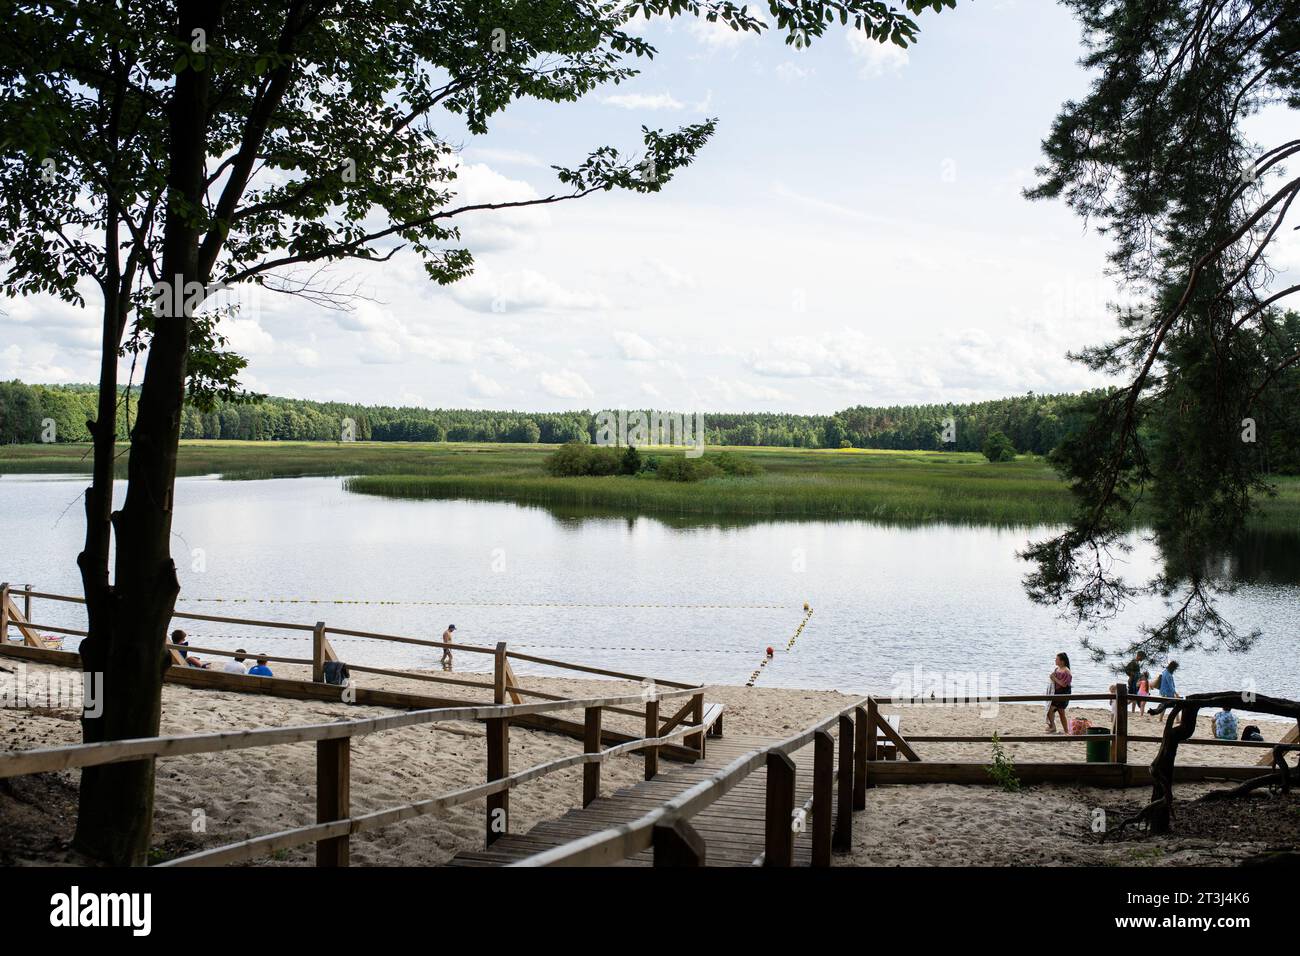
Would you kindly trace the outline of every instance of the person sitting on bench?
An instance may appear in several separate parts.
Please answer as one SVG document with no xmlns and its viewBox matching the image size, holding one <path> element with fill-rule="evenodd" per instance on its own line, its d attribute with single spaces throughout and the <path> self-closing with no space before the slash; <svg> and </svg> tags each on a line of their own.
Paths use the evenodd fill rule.
<svg viewBox="0 0 1300 956">
<path fill-rule="evenodd" d="M 259 656 L 255 666 L 248 671 L 250 676 L 273 677 L 273 673 L 268 664 L 268 658 L 264 656 Z"/>
<path fill-rule="evenodd" d="M 224 663 L 222 670 L 225 672 L 236 674 L 243 676 L 247 674 L 247 666 L 244 662 L 246 659 L 246 651 L 242 648 L 237 649 L 234 659 Z"/>
<path fill-rule="evenodd" d="M 193 667 L 203 669 L 208 669 L 211 665 L 203 662 L 198 658 L 187 651 L 183 649 L 178 652 L 187 665 Z M 183 630 L 177 629 L 172 632 L 171 637 L 171 643 L 182 648 L 188 647 L 187 635 Z"/>
</svg>

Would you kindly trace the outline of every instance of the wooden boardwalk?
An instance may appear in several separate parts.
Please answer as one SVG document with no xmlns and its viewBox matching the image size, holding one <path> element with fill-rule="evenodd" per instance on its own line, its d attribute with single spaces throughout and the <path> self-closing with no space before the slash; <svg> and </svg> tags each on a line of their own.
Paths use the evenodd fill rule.
<svg viewBox="0 0 1300 956">
<path fill-rule="evenodd" d="M 706 759 L 687 765 L 663 765 L 655 779 L 638 783 L 598 798 L 585 808 L 571 810 L 557 819 L 538 824 L 526 833 L 501 836 L 489 849 L 461 852 L 448 864 L 454 866 L 502 866 L 618 824 L 635 820 L 751 751 L 781 742 L 777 738 L 729 735 L 708 740 Z M 750 866 L 764 851 L 766 771 L 761 769 L 749 775 L 724 796 L 691 819 L 691 824 L 706 841 L 706 866 Z M 795 807 L 802 807 L 811 796 L 813 748 L 805 747 L 793 757 L 797 767 Z M 796 833 L 794 866 L 809 866 L 811 855 L 811 816 L 803 832 Z M 652 850 L 646 850 L 619 865 L 652 866 Z"/>
</svg>

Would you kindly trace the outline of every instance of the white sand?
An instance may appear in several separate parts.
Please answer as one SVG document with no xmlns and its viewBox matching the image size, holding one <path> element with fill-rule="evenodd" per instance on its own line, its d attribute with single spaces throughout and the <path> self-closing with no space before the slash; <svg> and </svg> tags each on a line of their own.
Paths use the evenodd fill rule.
<svg viewBox="0 0 1300 956">
<path fill-rule="evenodd" d="M 1094 848 L 1087 831 L 1090 808 L 1143 796 L 1145 790 L 1100 791 L 1044 786 L 1009 795 L 990 786 L 915 785 L 873 788 L 866 813 L 855 816 L 855 851 L 847 861 L 860 864 L 1036 864 L 1068 861 L 1144 862 L 1133 844 Z M 303 744 L 160 760 L 153 842 L 161 855 L 170 856 L 314 822 L 315 745 Z M 485 779 L 485 744 L 482 724 L 448 723 L 409 728 L 353 739 L 352 807 L 364 813 L 435 795 Z M 389 714 L 389 709 L 308 702 L 165 685 L 162 730 L 166 734 L 277 726 Z M 458 851 L 479 848 L 483 840 L 483 803 L 478 801 L 439 816 L 416 819 L 352 839 L 354 864 L 442 864 Z M 854 700 L 835 692 L 729 687 L 710 687 L 707 700 L 724 702 L 726 732 L 786 737 Z M 982 716 L 975 708 L 885 706 L 885 712 L 902 714 L 902 734 L 1039 734 L 1044 726 L 1041 706 L 1003 705 L 996 716 Z M 529 783 L 511 793 L 511 831 L 521 832 L 580 804 L 581 768 L 574 768 Z M 80 730 L 73 713 L 0 708 L 0 733 L 6 750 L 78 743 Z M 514 771 L 578 751 L 581 743 L 565 736 L 512 728 L 511 763 Z M 572 697 L 635 692 L 637 684 L 528 677 L 525 686 Z M 1082 744 L 1007 744 L 1007 750 L 1016 760 L 1083 760 Z M 1182 749 L 1180 763 L 1253 763 L 1265 751 L 1207 747 Z M 604 793 L 641 779 L 642 758 L 635 755 L 606 762 L 601 775 Z M 922 758 L 988 760 L 989 744 L 917 743 Z M 426 692 L 438 685 L 360 674 L 360 685 Z M 1159 734 L 1164 719 L 1132 717 L 1131 733 Z M 266 863 L 308 863 L 313 857 L 311 847 L 284 853 Z M 1131 762 L 1149 763 L 1157 744 L 1131 744 Z M 1216 848 L 1194 847 L 1187 861 L 1223 859 Z M 605 726 L 639 732 L 637 720 L 610 715 Z M 1260 723 L 1269 739 L 1276 739 L 1285 725 Z M 468 688 L 449 688 L 449 695 L 484 698 Z M 276 668 L 277 676 L 298 676 L 293 667 Z M 64 670 L 27 665 L 30 674 Z M 1188 786 L 1179 792 L 1191 796 L 1205 789 Z M 77 772 L 59 775 L 75 787 Z M 195 833 L 192 823 L 201 816 L 205 830 Z M 1109 723 L 1106 712 L 1091 713 L 1101 723 Z"/>
</svg>

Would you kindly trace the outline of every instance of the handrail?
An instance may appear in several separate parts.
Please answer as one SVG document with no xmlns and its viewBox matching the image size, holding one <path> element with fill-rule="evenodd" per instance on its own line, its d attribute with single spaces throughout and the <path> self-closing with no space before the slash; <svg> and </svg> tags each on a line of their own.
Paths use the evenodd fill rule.
<svg viewBox="0 0 1300 956">
<path fill-rule="evenodd" d="M 526 704 L 499 704 L 427 709 L 391 716 L 274 728 L 132 739 L 0 753 L 0 779 L 22 775 L 145 759 L 230 751 L 285 744 L 356 737 L 392 729 L 445 721 L 503 719 L 568 710 L 629 704 L 644 700 L 643 695 L 626 695 Z M 658 693 L 660 700 L 703 693 L 703 686 Z"/>
<path fill-rule="evenodd" d="M 322 678 L 321 667 L 334 653 L 328 642 L 330 636 L 352 637 L 418 646 L 422 648 L 498 656 L 499 647 L 468 644 L 459 644 L 373 631 L 362 631 L 355 628 L 331 627 L 322 622 L 303 624 L 255 618 L 233 618 L 222 615 L 193 613 L 189 611 L 173 610 L 173 618 L 302 632 L 312 634 L 312 659 L 275 658 L 284 663 L 301 663 L 312 667 L 312 679 L 319 683 Z M 692 684 L 576 663 L 508 651 L 496 663 L 499 668 L 510 659 L 533 662 L 543 666 L 620 680 L 634 680 L 641 683 L 653 683 L 662 687 L 689 688 Z M 398 671 L 347 663 L 351 668 L 361 672 L 470 687 L 491 687 L 487 684 L 423 674 L 404 674 Z M 30 604 L 31 598 L 86 605 L 86 597 L 25 589 L 22 594 Z M 23 625 L 31 630 L 41 630 L 84 638 L 88 631 L 26 621 Z M 527 691 L 514 680 L 507 679 L 508 691 L 517 699 Z M 8 639 L 8 627 L 15 622 L 5 619 L 0 630 L 0 645 Z M 230 656 L 230 652 L 209 648 L 191 648 L 194 652 Z M 637 711 L 616 710 L 630 717 L 642 717 Z"/>
<path fill-rule="evenodd" d="M 650 847 L 656 826 L 690 819 L 723 796 L 766 762 L 768 755 L 775 753 L 788 755 L 811 743 L 818 732 L 826 731 L 843 717 L 864 706 L 870 698 L 864 698 L 779 743 L 754 749 L 738 758 L 721 770 L 633 821 L 604 830 L 515 862 L 509 865 L 527 867 L 559 865 L 566 866 L 610 865 Z"/>
<path fill-rule="evenodd" d="M 195 853 L 158 864 L 163 867 L 182 866 L 209 866 L 248 861 L 260 855 L 307 844 L 367 831 L 419 816 L 432 814 L 512 789 L 531 780 L 578 765 L 602 764 L 609 758 L 642 749 L 661 746 L 689 733 L 702 732 L 703 727 L 688 725 L 660 737 L 634 740 L 596 752 L 585 752 L 556 759 L 487 783 L 450 792 L 440 796 L 354 817 L 295 828 Z"/>
</svg>

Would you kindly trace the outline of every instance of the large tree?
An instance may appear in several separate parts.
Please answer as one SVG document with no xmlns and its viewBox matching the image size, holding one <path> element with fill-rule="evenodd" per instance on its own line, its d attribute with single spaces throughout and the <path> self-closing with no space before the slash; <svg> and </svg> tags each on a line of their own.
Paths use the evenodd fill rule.
<svg viewBox="0 0 1300 956">
<path fill-rule="evenodd" d="M 1126 385 L 1093 398 L 1089 424 L 1058 448 L 1055 459 L 1077 494 L 1079 513 L 1063 533 L 1032 545 L 1025 554 L 1036 564 L 1026 581 L 1032 598 L 1066 608 L 1084 622 L 1102 621 L 1138 594 L 1156 595 L 1170 602 L 1169 614 L 1145 627 L 1125 653 L 1141 648 L 1156 656 L 1190 645 L 1242 649 L 1256 636 L 1222 617 L 1213 597 L 1232 585 L 1214 574 L 1215 559 L 1236 543 L 1259 496 L 1268 493 L 1269 428 L 1295 427 L 1300 342 L 1295 323 L 1278 312 L 1300 286 L 1277 276 L 1269 263 L 1300 187 L 1286 165 L 1300 153 L 1300 138 L 1255 143 L 1247 119 L 1265 110 L 1291 120 L 1300 104 L 1300 2 L 1296 0 L 1064 0 L 1085 27 L 1086 65 L 1096 76 L 1088 96 L 1064 106 L 1043 146 L 1047 158 L 1031 198 L 1059 198 L 1112 239 L 1111 266 L 1135 305 L 1116 309 L 1122 332 L 1114 342 L 1080 352 L 1080 361 L 1126 379 Z M 1150 523 L 1164 559 L 1164 568 L 1149 581 L 1129 581 L 1116 561 L 1135 516 Z"/>
<path fill-rule="evenodd" d="M 561 103 L 634 75 L 631 63 L 656 51 L 628 26 L 634 17 L 697 16 L 748 32 L 773 28 L 801 47 L 838 24 L 905 47 L 918 36 L 915 20 L 882 0 L 770 0 L 764 17 L 726 0 L 106 0 L 10 4 L 0 45 L 0 244 L 7 260 L 1 288 L 10 296 L 46 292 L 80 304 L 88 284 L 98 289 L 103 320 L 101 379 L 84 551 L 79 557 L 90 631 L 80 648 L 84 667 L 104 675 L 103 717 L 82 722 L 86 741 L 149 736 L 158 732 L 165 633 L 180 589 L 169 547 L 177 448 L 186 393 L 200 402 L 230 391 L 243 360 L 223 348 L 219 309 L 201 306 L 214 289 L 248 282 L 330 303 L 348 290 L 322 283 L 318 265 L 346 259 L 384 261 L 401 249 L 420 258 L 431 281 L 446 284 L 470 273 L 472 254 L 459 243 L 457 217 L 511 207 L 564 202 L 615 188 L 654 193 L 690 162 L 715 128 L 712 120 L 669 132 L 643 128 L 644 151 L 631 156 L 600 146 L 574 167 L 557 167 L 558 191 L 527 202 L 457 203 L 455 150 L 433 125 L 443 110 L 474 134 L 484 134 L 492 117 L 523 97 Z M 139 761 L 83 770 L 76 845 L 109 863 L 141 863 L 147 852 L 153 803 L 153 762 Z M 131 425 L 127 488 L 121 510 L 111 511 L 119 358 L 126 352 L 144 361 L 137 412 Z M 955 0 L 905 0 L 906 11 L 939 10 Z"/>
</svg>

